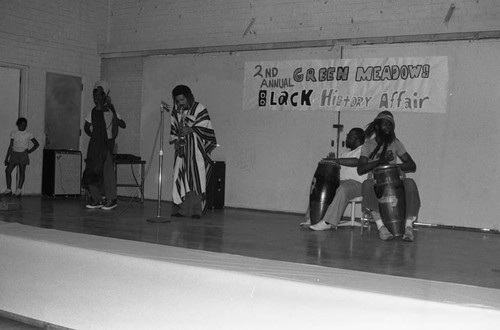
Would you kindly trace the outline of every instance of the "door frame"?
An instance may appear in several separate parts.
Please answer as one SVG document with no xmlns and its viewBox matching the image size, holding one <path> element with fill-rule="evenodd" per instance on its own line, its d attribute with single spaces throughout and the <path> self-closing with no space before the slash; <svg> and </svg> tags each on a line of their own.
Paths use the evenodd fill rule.
<svg viewBox="0 0 500 330">
<path fill-rule="evenodd" d="M 0 61 L 0 66 L 8 68 L 16 69 L 20 70 L 20 76 L 21 82 L 20 80 L 19 110 L 19 114 L 18 112 L 19 117 L 27 117 L 28 91 L 29 66 L 13 63 Z"/>
<path fill-rule="evenodd" d="M 0 61 L 0 67 L 19 70 L 20 81 L 19 84 L 19 92 L 18 99 L 19 101 L 18 106 L 17 117 L 27 117 L 27 108 L 28 92 L 27 94 L 28 86 L 28 66 L 12 63 Z M 13 181 L 14 186 L 18 180 L 19 173 L 18 171 L 18 167 L 16 167 L 15 175 L 17 175 Z"/>
</svg>

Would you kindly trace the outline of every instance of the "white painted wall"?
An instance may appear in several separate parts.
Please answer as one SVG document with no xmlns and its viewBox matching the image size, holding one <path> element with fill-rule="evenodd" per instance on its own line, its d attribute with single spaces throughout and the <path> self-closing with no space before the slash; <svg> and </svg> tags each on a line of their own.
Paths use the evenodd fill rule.
<svg viewBox="0 0 500 330">
<path fill-rule="evenodd" d="M 92 0 L 88 1 L 72 0 L 65 1 L 11 0 L 1 0 L 0 5 L 0 62 L 2 66 L 23 68 L 23 79 L 27 80 L 23 92 L 21 114 L 28 118 L 28 128 L 41 144 L 40 149 L 30 155 L 31 163 L 27 168 L 24 194 L 41 194 L 43 148 L 45 143 L 44 126 L 46 72 L 52 72 L 82 77 L 84 88 L 82 95 L 82 124 L 85 111 L 93 104 L 91 91 L 95 80 L 100 77 L 100 63 L 99 48 L 107 39 L 108 9 L 108 0 Z M 86 141 L 81 139 L 82 150 L 86 150 Z M 0 150 L 1 155 L 7 150 Z M 4 119 L 0 112 L 0 120 Z"/>
<path fill-rule="evenodd" d="M 342 39 L 440 33 L 500 30 L 500 7 L 497 0 L 482 0 L 478 1 L 464 0 L 278 0 L 212 0 L 208 1 L 192 0 L 146 1 L 123 0 L 111 2 L 110 37 L 104 51 L 113 52 L 154 49 L 230 45 L 273 42 Z M 452 3 L 455 9 L 448 24 L 443 22 Z"/>
<path fill-rule="evenodd" d="M 157 150 L 152 149 L 159 118 L 159 100 L 169 98 L 171 90 L 176 83 L 186 83 L 192 87 L 196 97 L 208 107 L 221 145 L 214 153 L 215 159 L 227 161 L 226 205 L 291 212 L 303 212 L 307 205 L 307 190 L 318 160 L 331 149 L 330 141 L 335 135 L 332 125 L 336 122 L 336 113 L 243 113 L 241 108 L 243 65 L 246 60 L 318 58 L 341 58 L 339 46 L 328 49 L 311 49 L 223 54 L 187 55 L 145 58 L 140 121 L 140 144 L 138 152 L 145 160 L 154 155 L 151 171 L 146 183 L 146 197 L 155 199 L 157 195 Z M 167 49 L 305 41 L 487 31 L 500 31 L 500 7 L 495 0 L 474 1 L 460 0 L 452 2 L 455 8 L 449 22 L 443 22 L 452 3 L 448 1 L 423 0 L 303 1 L 276 0 L 272 1 L 175 1 L 166 2 L 145 2 L 123 1 L 110 3 L 109 41 L 102 50 L 104 54 Z M 445 115 L 396 114 L 398 132 L 420 167 L 415 175 L 421 191 L 423 203 L 420 222 L 499 229 L 494 200 L 498 197 L 494 187 L 499 177 L 491 164 L 486 172 L 470 169 L 463 160 L 463 148 L 471 154 L 471 141 L 477 141 L 484 136 L 483 127 L 496 128 L 496 112 L 491 95 L 495 95 L 497 42 L 493 41 L 358 47 L 344 47 L 342 57 L 368 57 L 445 55 L 450 57 L 450 92 L 449 109 Z M 347 130 L 354 126 L 363 126 L 374 117 L 369 113 L 342 113 L 342 121 Z M 165 158 L 163 197 L 170 200 L 171 178 L 171 154 L 167 144 Z M 122 59 L 108 59 L 104 66 L 114 66 L 116 80 L 138 72 L 128 70 Z M 475 155 L 479 152 L 482 163 L 495 164 L 482 158 L 490 149 L 474 142 Z M 123 87 L 135 95 L 139 86 L 136 82 Z M 461 133 L 464 122 L 471 123 L 473 133 Z M 484 116 L 467 112 L 466 108 L 481 109 Z M 130 113 L 138 111 L 132 106 L 124 105 L 124 111 Z M 434 148 L 427 152 L 429 141 Z"/>
<path fill-rule="evenodd" d="M 314 113 L 298 112 L 294 113 L 276 112 L 242 112 L 242 106 L 244 61 L 259 58 L 271 60 L 277 57 L 284 59 L 317 57 L 318 58 L 338 58 L 340 54 L 338 49 L 326 50 L 301 50 L 293 51 L 174 56 L 151 58 L 144 61 L 143 99 L 141 125 L 141 154 L 150 155 L 160 118 L 159 106 L 162 99 L 171 103 L 171 90 L 178 84 L 186 84 L 191 87 L 196 99 L 207 107 L 220 145 L 213 153 L 214 160 L 226 161 L 226 206 L 298 212 L 305 211 L 311 179 L 318 161 L 331 150 L 330 143 L 333 131 L 332 126 L 337 119 L 337 113 L 318 112 Z M 165 146 L 163 196 L 171 201 L 172 173 L 172 148 L 168 143 L 170 122 L 167 116 L 165 124 Z M 158 166 L 156 160 L 151 169 L 151 173 L 146 182 L 146 198 L 156 198 Z"/>
<path fill-rule="evenodd" d="M 143 64 L 143 58 L 123 58 L 125 59 L 102 60 L 101 77 L 110 83 L 110 96 L 115 107 L 127 125 L 126 129 L 120 131 L 117 140 L 117 153 L 139 154 L 141 106 L 142 90 Z"/>
<path fill-rule="evenodd" d="M 146 59 L 144 66 L 143 100 L 141 124 L 141 150 L 149 155 L 160 116 L 159 103 L 162 98 L 171 102 L 170 89 L 181 83 L 191 86 L 196 98 L 208 108 L 221 147 L 214 152 L 214 159 L 226 161 L 226 206 L 292 212 L 304 212 L 308 202 L 308 190 L 317 162 L 332 149 L 329 144 L 335 133 L 331 126 L 337 122 L 337 112 L 315 111 L 310 112 L 264 111 L 242 111 L 244 61 L 313 58 L 336 58 L 340 52 L 333 50 L 304 50 L 273 51 L 225 54 L 172 56 Z M 496 158 L 490 149 L 500 137 L 497 129 L 500 117 L 494 98 L 499 87 L 500 66 L 496 60 L 500 53 L 500 43 L 496 41 L 452 42 L 434 44 L 417 44 L 347 48 L 343 50 L 344 57 L 445 56 L 449 57 L 450 93 L 447 114 L 395 113 L 397 134 L 417 163 L 418 171 L 413 175 L 419 186 L 422 199 L 421 222 L 459 226 L 500 229 L 495 202 L 500 196 L 497 186 L 500 181 Z M 343 112 L 341 116 L 345 128 L 341 140 L 345 139 L 346 132 L 354 126 L 363 127 L 375 117 L 375 112 Z M 167 145 L 165 160 L 164 196 L 171 201 L 171 147 Z M 149 176 L 146 185 L 146 197 L 156 197 L 157 177 Z M 168 137 L 169 120 L 165 124 Z M 153 165 L 152 171 L 157 172 L 157 166 Z"/>
<path fill-rule="evenodd" d="M 423 56 L 449 56 L 449 92 L 448 105 L 446 114 L 427 114 L 395 113 L 397 136 L 401 139 L 416 162 L 418 170 L 414 177 L 419 186 L 422 201 L 421 222 L 480 228 L 500 229 L 500 223 L 498 201 L 500 197 L 500 172 L 498 165 L 500 158 L 496 150 L 500 136 L 500 113 L 498 101 L 500 66 L 498 59 L 500 55 L 500 41 L 485 41 L 375 46 L 346 48 L 343 55 L 347 58 L 354 57 Z"/>
<path fill-rule="evenodd" d="M 2 106 L 2 119 L 0 122 L 0 160 L 4 161 L 6 152 L 8 150 L 10 143 L 10 133 L 16 129 L 16 122 L 19 116 L 20 106 L 20 86 L 21 70 L 16 68 L 11 68 L 0 66 L 0 103 Z M 5 175 L 0 175 L 0 186 L 2 190 L 6 187 L 6 180 Z M 16 188 L 16 172 L 12 172 L 12 188 Z"/>
<path fill-rule="evenodd" d="M 471 1 L 459 0 L 453 2 L 456 8 L 449 23 L 442 22 L 451 5 L 449 1 L 422 0 L 309 1 L 183 1 L 156 2 L 152 1 L 66 1 L 6 0 L 0 2 L 0 63 L 25 68 L 26 86 L 22 114 L 28 117 L 30 128 L 43 145 L 45 82 L 46 71 L 83 77 L 82 118 L 92 105 L 91 92 L 92 84 L 101 75 L 99 51 L 108 52 L 296 41 L 455 32 L 496 31 L 500 30 L 499 7 L 496 0 Z M 241 112 L 243 61 L 250 59 L 340 58 L 339 47 L 328 49 L 314 49 L 243 53 L 182 56 L 148 59 L 143 70 L 143 59 L 113 59 L 103 63 L 102 76 L 111 81 L 114 99 L 130 126 L 119 134 L 119 152 L 139 154 L 146 159 L 155 154 L 152 145 L 158 121 L 158 102 L 168 94 L 175 83 L 182 82 L 190 84 L 201 102 L 205 103 L 212 115 L 221 146 L 214 154 L 215 159 L 227 161 L 227 204 L 231 206 L 302 212 L 307 205 L 307 191 L 317 160 L 330 150 L 329 142 L 334 133 L 331 126 L 337 120 L 334 114 L 316 113 L 312 116 L 307 113 L 284 114 L 279 113 L 247 114 Z M 441 160 L 436 170 L 420 165 L 426 153 L 410 129 L 405 140 L 420 166 L 416 176 L 424 199 L 421 221 L 499 229 L 494 203 L 498 196 L 494 188 L 499 179 L 494 162 L 484 158 L 490 148 L 479 143 L 494 133 L 498 123 L 495 100 L 498 47 L 496 42 L 460 42 L 427 45 L 344 48 L 343 57 L 387 56 L 425 54 L 448 55 L 451 59 L 450 91 L 454 93 L 446 115 L 427 115 L 415 119 L 410 115 L 396 115 L 400 130 L 408 119 L 433 134 L 427 135 L 447 143 L 431 155 Z M 40 193 L 42 152 L 35 152 L 27 174 L 25 193 Z M 341 116 L 346 129 L 364 124 L 372 118 L 371 114 L 345 115 Z M 156 198 L 155 168 L 147 180 L 147 197 Z M 166 199 L 171 186 L 168 179 L 164 186 Z M 87 139 L 83 136 L 80 149 L 85 153 Z M 471 169 L 479 163 L 487 170 Z M 465 123 L 471 124 L 471 131 L 464 130 Z M 471 159 L 471 153 L 479 157 L 480 162 Z M 481 115 L 466 109 L 480 109 Z M 439 180 L 445 180 L 446 184 L 436 185 Z"/>
</svg>

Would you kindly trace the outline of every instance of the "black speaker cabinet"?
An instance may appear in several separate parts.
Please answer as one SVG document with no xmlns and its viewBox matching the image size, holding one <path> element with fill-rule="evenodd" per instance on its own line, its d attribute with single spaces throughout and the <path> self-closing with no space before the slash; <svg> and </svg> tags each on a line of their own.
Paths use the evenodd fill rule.
<svg viewBox="0 0 500 330">
<path fill-rule="evenodd" d="M 82 155 L 80 151 L 66 150 L 51 150 L 45 149 L 43 153 L 42 184 L 42 194 L 54 196 L 59 195 L 81 195 L 81 190 Z"/>
<path fill-rule="evenodd" d="M 225 176 L 226 166 L 225 162 L 221 161 L 215 161 L 212 172 L 209 182 L 207 186 L 207 209 L 220 209 L 224 208 L 225 198 Z"/>
</svg>

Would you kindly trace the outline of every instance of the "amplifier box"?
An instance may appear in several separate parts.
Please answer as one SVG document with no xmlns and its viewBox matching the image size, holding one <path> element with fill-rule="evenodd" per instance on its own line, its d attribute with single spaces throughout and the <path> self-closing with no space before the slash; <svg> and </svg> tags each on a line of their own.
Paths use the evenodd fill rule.
<svg viewBox="0 0 500 330">
<path fill-rule="evenodd" d="M 45 149 L 43 153 L 42 184 L 42 194 L 54 196 L 59 195 L 81 195 L 81 182 L 82 160 L 82 156 L 80 151 L 66 150 L 53 150 Z"/>
</svg>

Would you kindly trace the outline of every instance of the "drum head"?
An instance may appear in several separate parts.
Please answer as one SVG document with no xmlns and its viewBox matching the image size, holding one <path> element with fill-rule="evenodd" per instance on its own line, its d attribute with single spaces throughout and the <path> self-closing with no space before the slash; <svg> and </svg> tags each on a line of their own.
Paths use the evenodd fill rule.
<svg viewBox="0 0 500 330">
<path fill-rule="evenodd" d="M 374 171 L 375 172 L 386 171 L 395 170 L 399 170 L 399 166 L 396 164 L 389 164 L 385 165 L 381 165 L 375 168 Z"/>
</svg>

